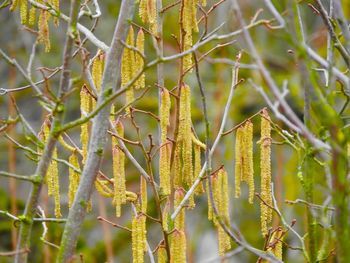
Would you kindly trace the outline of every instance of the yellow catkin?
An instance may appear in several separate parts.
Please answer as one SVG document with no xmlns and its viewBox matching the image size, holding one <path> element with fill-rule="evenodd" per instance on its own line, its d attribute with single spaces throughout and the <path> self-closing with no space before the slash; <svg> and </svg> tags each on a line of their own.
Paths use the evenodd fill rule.
<svg viewBox="0 0 350 263">
<path fill-rule="evenodd" d="M 160 117 L 161 141 L 160 156 L 159 163 L 159 167 L 160 185 L 163 195 L 169 195 L 171 190 L 170 179 L 170 169 L 171 147 L 170 143 L 167 139 L 167 129 L 170 122 L 170 112 L 171 102 L 169 93 L 167 89 L 163 89 L 161 93 Z"/>
<path fill-rule="evenodd" d="M 160 115 L 160 121 L 161 137 L 161 141 L 164 143 L 166 141 L 167 135 L 167 129 L 170 123 L 170 114 L 171 102 L 169 92 L 167 89 L 163 89 L 161 93 Z"/>
<path fill-rule="evenodd" d="M 135 53 L 134 51 L 130 49 L 125 47 L 123 52 L 121 70 L 122 82 L 122 86 L 125 86 L 133 77 L 135 73 L 134 71 L 135 69 Z M 134 92 L 133 87 L 131 87 L 127 89 L 126 94 L 126 104 L 130 104 L 133 102 L 134 98 Z M 129 32 L 127 37 L 126 44 L 133 47 L 134 45 L 134 31 L 132 26 L 130 26 Z M 129 113 L 130 110 L 128 106 L 125 112 Z"/>
<path fill-rule="evenodd" d="M 167 254 L 166 247 L 164 245 L 160 245 L 158 248 L 157 253 L 158 259 L 158 263 L 165 263 L 169 262 L 167 260 Z"/>
<path fill-rule="evenodd" d="M 30 26 L 34 26 L 36 21 L 36 7 L 32 6 L 31 7 L 29 11 L 29 14 L 28 23 Z"/>
<path fill-rule="evenodd" d="M 213 218 L 213 210 L 210 196 L 209 185 L 209 180 L 207 180 L 206 183 L 207 201 L 208 199 L 208 220 L 211 220 L 209 221 L 213 220 L 214 216 Z"/>
<path fill-rule="evenodd" d="M 72 205 L 74 200 L 75 194 L 79 185 L 80 177 L 79 173 L 74 170 L 73 168 L 69 167 L 69 182 L 68 201 L 69 209 Z M 77 169 L 79 169 L 79 164 L 77 155 L 74 151 L 69 158 L 69 163 L 75 167 Z"/>
<path fill-rule="evenodd" d="M 14 11 L 17 7 L 19 3 L 20 0 L 13 0 L 11 5 L 9 9 L 10 11 Z"/>
<path fill-rule="evenodd" d="M 219 216 L 221 217 L 225 224 L 229 224 L 230 219 L 229 218 L 229 205 L 228 182 L 228 178 L 227 173 L 222 167 L 217 174 L 217 178 L 213 191 L 216 203 L 218 208 Z M 217 226 L 218 236 L 219 250 L 219 254 L 224 255 L 231 247 L 230 237 L 228 235 L 218 223 Z"/>
<path fill-rule="evenodd" d="M 162 212 L 162 226 L 164 230 L 165 231 L 169 231 L 169 228 L 168 219 L 170 216 L 170 205 L 169 198 L 165 205 Z"/>
<path fill-rule="evenodd" d="M 171 146 L 170 142 L 167 141 L 166 143 L 162 145 L 160 149 L 159 170 L 160 183 L 161 193 L 163 195 L 169 195 L 171 192 L 170 164 L 171 158 Z"/>
<path fill-rule="evenodd" d="M 149 26 L 152 33 L 156 35 L 157 33 L 157 8 L 156 1 L 158 0 L 147 0 L 147 10 Z"/>
<path fill-rule="evenodd" d="M 52 154 L 52 159 L 48 167 L 46 177 L 46 181 L 48 189 L 48 195 L 54 197 L 54 202 L 55 206 L 54 211 L 55 217 L 57 218 L 61 217 L 60 206 L 60 196 L 59 175 L 58 166 L 56 161 L 53 159 L 57 159 L 57 150 L 55 147 Z M 43 142 L 45 143 L 47 142 L 49 138 L 50 128 L 50 123 L 48 119 L 46 119 L 42 127 L 42 131 L 41 131 Z"/>
<path fill-rule="evenodd" d="M 198 0 L 186 0 L 184 1 L 183 2 L 184 6 L 183 7 L 182 17 L 182 21 L 184 33 L 185 34 L 183 38 L 183 46 L 184 52 L 192 47 L 192 31 L 198 32 L 198 28 L 196 18 L 196 13 Z M 193 55 L 189 54 L 183 57 L 183 69 L 184 71 L 190 68 L 192 64 L 192 56 Z"/>
<path fill-rule="evenodd" d="M 235 146 L 235 196 L 236 198 L 240 197 L 241 191 L 241 184 L 243 169 L 243 161 L 242 150 L 241 150 L 243 146 L 242 141 L 244 132 L 244 128 L 241 126 L 237 129 L 236 133 Z"/>
<path fill-rule="evenodd" d="M 271 185 L 271 133 L 270 118 L 268 114 L 267 110 L 263 110 L 261 117 L 261 125 L 260 154 L 261 184 L 261 197 L 267 205 L 262 202 L 261 203 L 261 230 L 264 237 L 268 231 L 268 226 L 271 222 L 272 218 L 272 213 L 271 209 L 266 205 L 272 206 Z"/>
<path fill-rule="evenodd" d="M 179 230 L 184 230 L 185 228 L 185 210 L 183 207 L 180 211 L 180 212 L 176 218 L 175 217 L 174 227 Z M 183 188 L 178 188 L 175 190 L 174 197 L 174 207 L 178 207 L 183 199 L 185 194 L 185 192 Z"/>
<path fill-rule="evenodd" d="M 97 191 L 100 195 L 104 197 L 109 198 L 114 196 L 114 192 L 108 186 L 109 182 L 105 181 L 107 180 L 96 179 L 95 183 L 95 187 Z"/>
<path fill-rule="evenodd" d="M 253 125 L 251 121 L 247 121 L 244 127 L 245 131 L 245 138 L 244 138 L 246 151 L 245 152 L 246 156 L 244 159 L 245 163 L 244 166 L 244 178 L 249 187 L 249 203 L 253 203 L 254 196 L 255 192 L 254 181 L 254 177 L 253 156 Z"/>
<path fill-rule="evenodd" d="M 144 252 L 145 252 L 147 248 L 146 243 L 146 216 L 140 213 L 132 219 L 132 245 L 133 263 L 143 263 L 144 261 Z"/>
<path fill-rule="evenodd" d="M 55 216 L 56 218 L 60 218 L 62 215 L 61 216 L 60 199 L 60 190 L 59 177 L 57 164 L 56 160 L 55 162 L 54 160 L 50 166 L 52 167 L 48 170 L 48 173 L 51 173 L 52 180 L 53 186 L 53 193 L 55 206 L 54 213 L 55 211 Z M 53 158 L 57 158 L 57 149 L 55 148 L 52 156 Z M 55 164 L 55 165 L 52 164 L 56 163 Z"/>
<path fill-rule="evenodd" d="M 140 29 L 137 35 L 136 42 L 136 48 L 140 53 L 144 55 L 144 46 L 145 38 L 144 33 L 142 29 Z M 136 70 L 134 73 L 136 74 L 143 69 L 144 65 L 144 61 L 140 54 L 136 52 L 135 53 L 135 62 Z M 143 72 L 142 74 L 138 79 L 136 82 L 135 87 L 137 89 L 146 87 L 145 86 L 145 75 Z"/>
<path fill-rule="evenodd" d="M 123 151 L 121 150 L 117 144 L 113 145 L 112 144 L 113 149 L 112 156 L 113 169 L 114 185 L 114 193 L 113 202 L 116 208 L 116 216 L 120 218 L 121 212 L 121 205 L 126 203 L 126 199 L 125 166 L 125 155 Z M 124 128 L 121 122 L 118 122 L 116 125 L 119 136 L 123 137 L 124 135 Z"/>
<path fill-rule="evenodd" d="M 182 185 L 182 171 L 181 152 L 181 140 L 180 142 L 178 138 L 175 148 L 174 155 L 174 187 L 181 187 Z"/>
<path fill-rule="evenodd" d="M 44 44 L 45 50 L 45 52 L 49 52 L 51 47 L 49 35 L 49 26 L 48 22 L 49 18 L 49 14 L 47 11 L 41 10 L 39 15 L 38 26 L 38 42 Z"/>
<path fill-rule="evenodd" d="M 82 124 L 81 127 L 80 139 L 82 147 L 83 162 L 84 164 L 87 157 L 88 150 L 89 134 L 89 125 L 87 121 L 86 123 Z M 90 97 L 87 90 L 86 86 L 84 85 L 81 90 L 80 95 L 80 105 L 81 117 L 85 117 L 90 111 Z"/>
<path fill-rule="evenodd" d="M 103 71 L 104 65 L 104 53 L 100 50 L 99 49 L 96 55 L 93 60 L 92 65 L 91 71 L 92 73 L 92 78 L 97 92 L 100 92 L 101 88 Z"/>
<path fill-rule="evenodd" d="M 51 0 L 51 4 L 54 9 L 58 12 L 61 11 L 59 10 L 60 6 L 59 0 Z M 54 17 L 54 23 L 56 27 L 59 25 L 59 19 L 58 17 Z"/>
<path fill-rule="evenodd" d="M 180 103 L 179 128 L 180 132 L 179 132 L 182 143 L 182 148 L 183 170 L 183 181 L 187 186 L 191 186 L 193 182 L 193 171 L 192 156 L 192 152 L 191 123 L 192 125 L 191 118 L 191 91 L 189 86 L 184 85 L 181 92 L 180 99 Z"/>
<path fill-rule="evenodd" d="M 147 21 L 147 0 L 140 0 L 139 3 L 139 15 L 143 23 L 146 23 Z"/>
<path fill-rule="evenodd" d="M 143 213 L 147 213 L 147 183 L 146 179 L 142 176 L 140 178 L 140 187 L 141 205 L 141 212 Z"/>
<path fill-rule="evenodd" d="M 184 231 L 179 230 L 175 229 L 171 237 L 170 256 L 170 263 L 186 263 L 186 236 Z"/>
<path fill-rule="evenodd" d="M 20 7 L 20 12 L 21 24 L 25 25 L 27 23 L 28 17 L 28 0 L 19 0 L 20 2 L 19 1 Z"/>
<path fill-rule="evenodd" d="M 206 0 L 202 0 L 201 3 L 202 6 L 206 6 L 207 5 L 207 1 Z"/>
<path fill-rule="evenodd" d="M 201 155 L 200 146 L 196 145 L 194 145 L 194 177 L 198 177 L 200 173 L 201 169 Z M 203 193 L 202 184 L 200 183 L 195 190 L 195 193 L 198 194 Z"/>
</svg>

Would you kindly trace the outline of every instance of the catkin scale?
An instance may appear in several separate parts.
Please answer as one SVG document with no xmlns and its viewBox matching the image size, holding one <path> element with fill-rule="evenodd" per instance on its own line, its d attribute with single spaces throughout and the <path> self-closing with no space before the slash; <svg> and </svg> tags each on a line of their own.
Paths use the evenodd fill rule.
<svg viewBox="0 0 350 263">
<path fill-rule="evenodd" d="M 261 230 L 264 237 L 268 232 L 268 226 L 271 222 L 272 218 L 272 212 L 268 205 L 272 207 L 271 184 L 271 133 L 270 118 L 268 114 L 267 110 L 263 110 L 261 117 L 261 128 L 260 151 L 260 158 L 261 180 L 261 197 L 264 202 L 261 202 Z"/>
</svg>

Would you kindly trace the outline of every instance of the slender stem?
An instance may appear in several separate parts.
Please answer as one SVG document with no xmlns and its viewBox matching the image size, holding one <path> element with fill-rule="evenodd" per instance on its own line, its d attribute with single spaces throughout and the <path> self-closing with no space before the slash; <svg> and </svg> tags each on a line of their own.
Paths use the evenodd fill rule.
<svg viewBox="0 0 350 263">
<path fill-rule="evenodd" d="M 25 209 L 24 213 L 24 217 L 26 220 L 21 221 L 20 229 L 17 244 L 17 250 L 20 250 L 29 248 L 34 215 L 37 213 L 37 207 L 42 186 L 43 179 L 45 176 L 58 138 L 56 132 L 56 131 L 61 125 L 64 115 L 64 106 L 63 102 L 66 94 L 69 90 L 70 86 L 69 84 L 70 80 L 70 69 L 74 40 L 77 35 L 76 24 L 77 26 L 77 18 L 80 6 L 80 0 L 72 0 L 70 10 L 70 21 L 67 28 L 66 36 L 66 40 L 64 48 L 63 61 L 63 65 L 59 88 L 59 99 L 56 104 L 53 114 L 53 122 L 48 140 L 41 158 L 36 169 L 35 174 L 40 179 L 38 184 L 32 184 L 32 185 Z M 27 253 L 23 254 L 17 254 L 15 258 L 15 263 L 23 263 L 27 262 Z"/>
<path fill-rule="evenodd" d="M 67 221 L 62 238 L 60 248 L 56 262 L 67 262 L 72 259 L 85 215 L 87 203 L 90 198 L 94 182 L 100 167 L 106 141 L 111 106 L 108 102 L 105 107 L 99 111 L 94 120 L 92 128 L 87 159 L 83 170 L 80 183 L 71 209 L 70 209 Z M 121 86 L 120 71 L 120 65 L 124 46 L 120 44 L 120 40 L 126 41 L 129 28 L 128 20 L 131 20 L 134 10 L 134 0 L 123 0 L 121 6 L 111 45 L 107 54 L 106 63 L 102 79 L 102 84 L 101 91 L 98 98 L 97 107 L 99 107 L 105 100 L 108 95 Z"/>
</svg>

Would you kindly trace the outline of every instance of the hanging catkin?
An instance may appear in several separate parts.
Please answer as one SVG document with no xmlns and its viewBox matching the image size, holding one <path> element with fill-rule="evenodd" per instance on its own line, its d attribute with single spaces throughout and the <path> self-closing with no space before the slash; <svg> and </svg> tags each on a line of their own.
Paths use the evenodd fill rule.
<svg viewBox="0 0 350 263">
<path fill-rule="evenodd" d="M 118 144 L 113 140 L 114 142 L 112 146 L 113 147 L 112 158 L 113 171 L 114 183 L 114 193 L 113 202 L 116 208 L 116 216 L 120 218 L 121 212 L 121 205 L 126 203 L 126 194 L 125 171 L 125 156 L 124 152 L 120 149 Z M 119 136 L 124 137 L 124 128 L 121 122 L 117 122 L 116 127 Z"/>
<path fill-rule="evenodd" d="M 254 194 L 255 192 L 254 181 L 253 158 L 253 124 L 249 119 L 244 125 L 239 127 L 236 132 L 235 155 L 236 155 L 235 162 L 235 196 L 237 199 L 240 195 L 240 187 L 241 182 L 247 182 L 249 189 L 249 203 L 253 203 Z"/>
<path fill-rule="evenodd" d="M 170 204 L 169 197 L 163 209 L 162 214 L 162 226 L 164 230 L 165 231 L 169 231 L 169 227 L 168 220 L 170 216 Z"/>
<path fill-rule="evenodd" d="M 255 195 L 254 178 L 253 156 L 253 125 L 251 121 L 247 121 L 245 124 L 244 128 L 245 130 L 244 135 L 245 147 L 243 147 L 247 149 L 245 150 L 244 167 L 244 179 L 247 184 L 248 184 L 249 188 L 249 203 L 253 203 L 254 193 Z"/>
<path fill-rule="evenodd" d="M 217 205 L 219 214 L 219 215 L 222 219 L 226 225 L 228 225 L 230 221 L 229 216 L 229 205 L 228 182 L 228 178 L 227 173 L 223 168 L 219 170 L 217 175 L 218 179 L 218 185 L 216 189 L 215 194 L 219 196 L 218 197 L 214 199 L 218 201 Z M 219 255 L 224 255 L 227 251 L 231 249 L 231 245 L 230 238 L 228 235 L 221 226 L 220 224 L 217 224 L 218 237 L 219 247 Z"/>
<path fill-rule="evenodd" d="M 178 215 L 175 219 L 174 226 L 177 230 L 185 230 L 185 209 L 183 208 L 182 207 Z M 178 207 L 183 199 L 185 194 L 185 192 L 183 188 L 178 188 L 175 190 L 174 197 L 174 207 Z"/>
<path fill-rule="evenodd" d="M 136 66 L 135 65 L 135 52 L 129 48 L 125 47 L 123 52 L 121 70 L 122 82 L 121 82 L 123 87 L 127 85 L 129 81 L 131 81 L 135 73 L 134 71 Z M 134 99 L 134 93 L 133 86 L 132 86 L 127 89 L 126 94 L 126 103 L 127 105 L 132 103 Z M 126 44 L 132 47 L 134 46 L 134 31 L 132 26 L 130 26 L 129 31 L 126 42 Z M 126 112 L 129 113 L 130 109 L 131 108 L 127 107 Z"/>
<path fill-rule="evenodd" d="M 160 117 L 161 141 L 159 167 L 160 185 L 163 195 L 169 195 L 171 190 L 170 181 L 170 169 L 171 147 L 170 143 L 167 139 L 167 130 L 170 120 L 170 112 L 171 102 L 168 90 L 164 88 L 161 93 Z"/>
<path fill-rule="evenodd" d="M 194 178 L 197 178 L 199 175 L 202 167 L 201 166 L 201 149 L 205 150 L 206 149 L 206 145 L 204 144 L 195 137 L 192 132 L 192 139 L 194 146 Z M 195 190 L 195 194 L 199 195 L 200 194 L 204 192 L 204 190 L 202 182 L 200 183 L 199 183 Z"/>
<path fill-rule="evenodd" d="M 28 17 L 28 0 L 19 0 L 20 6 L 20 12 L 21 24 L 25 25 L 27 23 Z"/>
<path fill-rule="evenodd" d="M 267 110 L 264 109 L 261 115 L 261 130 L 260 149 L 261 153 L 260 154 L 261 184 L 261 197 L 264 202 L 261 202 L 261 230 L 264 237 L 268 232 L 268 226 L 271 222 L 272 218 L 272 210 L 268 206 L 272 206 L 271 185 L 271 133 L 270 118 L 268 114 Z"/>
<path fill-rule="evenodd" d="M 136 40 L 136 48 L 143 56 L 144 54 L 144 44 L 145 38 L 144 33 L 142 29 L 141 28 L 138 32 Z M 137 52 L 135 52 L 135 65 L 136 69 L 134 73 L 136 74 L 143 69 L 144 65 L 144 61 L 140 54 Z M 135 88 L 138 89 L 142 88 L 141 89 L 145 87 L 145 75 L 143 72 L 142 74 L 138 79 L 135 84 Z"/>
<path fill-rule="evenodd" d="M 166 248 L 163 244 L 159 246 L 157 251 L 158 259 L 158 263 L 165 263 L 169 262 L 167 260 L 167 253 Z"/>
<path fill-rule="evenodd" d="M 156 1 L 158 0 L 140 0 L 139 7 L 139 15 L 143 23 L 148 23 L 151 31 L 155 36 L 157 33 L 157 8 Z"/>
<path fill-rule="evenodd" d="M 80 139 L 82 147 L 83 162 L 84 164 L 87 157 L 88 148 L 89 136 L 89 124 L 88 122 L 81 124 L 81 128 Z M 84 85 L 81 90 L 80 93 L 80 105 L 81 117 L 85 117 L 90 111 L 90 97 L 87 90 L 86 86 Z"/>
<path fill-rule="evenodd" d="M 191 91 L 189 85 L 183 85 L 182 88 L 180 98 L 179 126 L 179 140 L 176 142 L 182 144 L 182 150 L 183 172 L 183 181 L 186 186 L 191 186 L 193 182 L 193 173 L 192 154 L 191 117 Z"/>
<path fill-rule="evenodd" d="M 48 22 L 50 14 L 47 11 L 41 10 L 40 11 L 38 23 L 38 43 L 40 43 L 44 44 L 45 48 L 45 52 L 49 52 L 51 47 L 49 35 L 49 27 Z M 27 1 L 25 0 L 19 0 L 22 1 Z"/>
<path fill-rule="evenodd" d="M 243 168 L 243 158 L 242 154 L 243 142 L 244 129 L 241 125 L 237 130 L 236 132 L 235 149 L 235 196 L 236 198 L 240 197 L 241 192 L 241 188 L 240 187 L 242 178 Z"/>
<path fill-rule="evenodd" d="M 143 263 L 144 261 L 144 253 L 146 250 L 146 216 L 145 216 L 141 213 L 140 213 L 134 217 L 132 221 L 132 245 L 133 263 Z"/>
<path fill-rule="evenodd" d="M 54 197 L 54 202 L 55 206 L 54 211 L 56 219 L 57 218 L 61 217 L 60 205 L 60 201 L 59 176 L 57 162 L 53 159 L 57 159 L 57 150 L 55 147 L 52 153 L 52 159 L 49 165 L 46 176 L 46 180 L 48 188 L 48 195 Z M 50 127 L 49 128 L 50 123 L 48 119 L 46 119 L 42 127 L 42 132 L 41 132 L 44 143 L 47 143 L 48 139 L 49 139 Z"/>
<path fill-rule="evenodd" d="M 147 213 L 147 183 L 146 179 L 142 176 L 140 178 L 140 187 L 141 205 L 141 212 L 145 214 Z"/>
<path fill-rule="evenodd" d="M 59 0 L 51 0 L 51 6 L 53 7 L 55 11 L 59 12 L 60 5 Z M 56 27 L 59 25 L 59 19 L 58 17 L 54 17 L 54 23 Z"/>
<path fill-rule="evenodd" d="M 36 19 L 36 7 L 35 7 L 32 5 L 29 11 L 28 25 L 33 26 L 35 25 Z"/>
<path fill-rule="evenodd" d="M 172 234 L 171 237 L 170 256 L 170 263 L 186 263 L 186 236 L 184 231 L 179 230 L 175 229 Z"/>
<path fill-rule="evenodd" d="M 71 167 L 69 167 L 69 188 L 68 199 L 69 209 L 72 205 L 74 200 L 75 194 L 79 185 L 80 177 L 79 173 L 76 171 Z M 79 164 L 77 154 L 76 152 L 73 152 L 69 158 L 69 163 L 75 167 L 77 169 L 79 169 Z"/>
<path fill-rule="evenodd" d="M 99 93 L 101 89 L 102 79 L 103 72 L 104 66 L 104 53 L 100 50 L 98 50 L 97 53 L 92 62 L 91 73 L 92 71 L 92 78 L 97 92 Z"/>
</svg>

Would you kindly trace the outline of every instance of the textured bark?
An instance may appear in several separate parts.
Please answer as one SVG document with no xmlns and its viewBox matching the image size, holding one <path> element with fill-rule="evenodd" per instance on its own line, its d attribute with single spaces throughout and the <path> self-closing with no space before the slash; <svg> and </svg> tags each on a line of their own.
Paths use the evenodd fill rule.
<svg viewBox="0 0 350 263">
<path fill-rule="evenodd" d="M 67 262 L 72 259 L 86 212 L 86 207 L 91 194 L 93 185 L 100 167 L 107 138 L 107 131 L 109 123 L 109 118 L 111 105 L 109 104 L 99 112 L 94 119 L 92 129 L 87 160 L 83 170 L 80 183 L 71 209 L 68 216 L 60 246 L 57 262 Z M 120 67 L 122 55 L 124 47 L 120 41 L 126 41 L 129 28 L 128 20 L 132 18 L 134 7 L 134 0 L 124 0 L 121 5 L 118 21 L 115 30 L 110 48 L 107 54 L 105 69 L 103 75 L 101 92 L 98 97 L 97 107 L 121 85 L 120 72 Z"/>
</svg>

